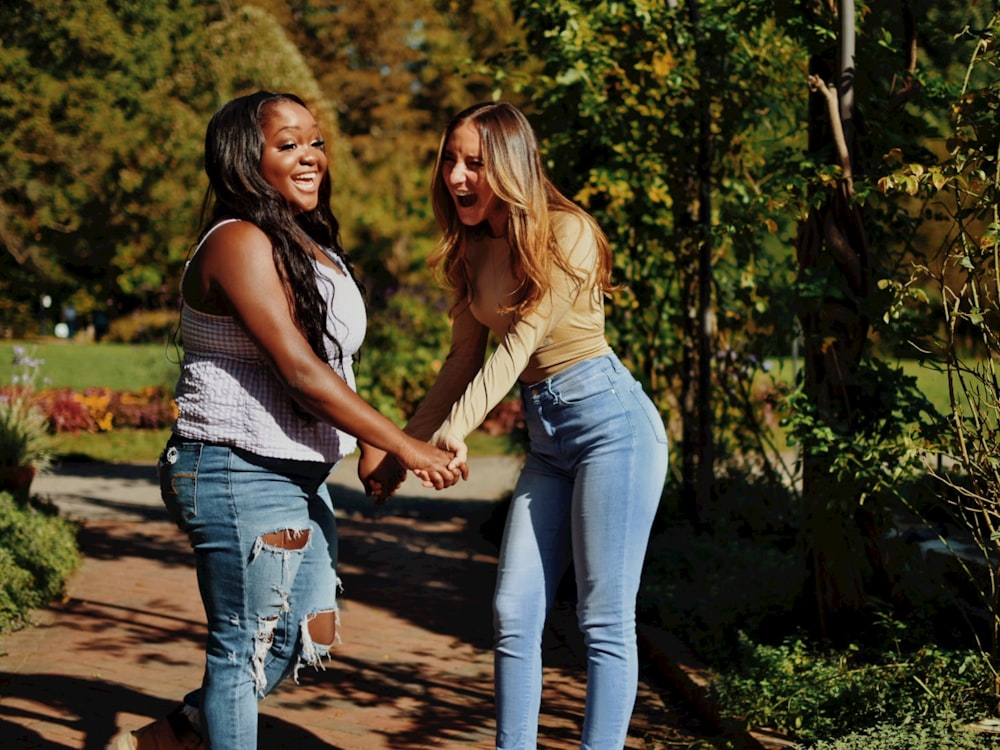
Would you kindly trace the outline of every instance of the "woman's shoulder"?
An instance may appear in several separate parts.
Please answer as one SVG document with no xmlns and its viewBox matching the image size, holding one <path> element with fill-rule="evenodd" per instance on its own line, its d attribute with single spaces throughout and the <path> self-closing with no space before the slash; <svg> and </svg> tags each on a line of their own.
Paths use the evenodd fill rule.
<svg viewBox="0 0 1000 750">
<path fill-rule="evenodd" d="M 550 219 L 553 233 L 562 251 L 568 255 L 575 255 L 588 248 L 592 248 L 594 244 L 594 231 L 592 223 L 582 211 L 575 211 L 557 210 L 552 213 Z"/>
<path fill-rule="evenodd" d="M 582 235 L 593 234 L 593 220 L 583 209 L 571 210 L 558 208 L 550 212 L 550 221 L 554 231 L 559 236 L 565 236 L 576 238 Z"/>
<path fill-rule="evenodd" d="M 212 237 L 219 238 L 235 238 L 266 234 L 256 224 L 251 221 L 237 218 L 223 218 L 214 222 L 205 229 L 202 235 L 204 241 Z"/>
<path fill-rule="evenodd" d="M 266 249 L 270 253 L 271 243 L 266 233 L 255 224 L 249 221 L 234 219 L 226 219 L 215 223 L 203 234 L 201 242 L 206 251 L 215 252 L 224 251 L 231 252 L 244 250 L 251 251 L 256 248 Z"/>
</svg>

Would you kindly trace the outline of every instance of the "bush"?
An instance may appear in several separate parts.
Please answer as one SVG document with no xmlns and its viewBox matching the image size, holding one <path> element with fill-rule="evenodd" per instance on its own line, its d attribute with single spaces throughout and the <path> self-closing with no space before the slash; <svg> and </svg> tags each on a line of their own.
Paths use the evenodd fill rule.
<svg viewBox="0 0 1000 750">
<path fill-rule="evenodd" d="M 101 429 L 92 412 L 92 408 L 82 396 L 69 388 L 49 389 L 38 396 L 38 404 L 46 415 L 52 433 L 63 433 L 96 432 Z"/>
<path fill-rule="evenodd" d="M 6 632 L 23 623 L 27 612 L 35 606 L 36 599 L 32 586 L 32 577 L 30 573 L 19 566 L 13 554 L 4 547 L 0 546 L 0 606 L 0 632 Z M 0 498 L 9 497 L 0 493 Z"/>
<path fill-rule="evenodd" d="M 74 525 L 44 508 L 31 504 L 20 504 L 8 493 L 0 493 L 0 633 L 27 625 L 30 609 L 42 606 L 63 595 L 67 579 L 77 568 L 81 561 Z"/>
<path fill-rule="evenodd" d="M 139 310 L 131 314 L 118 318 L 111 322 L 105 340 L 114 342 L 135 343 L 165 342 L 169 341 L 178 324 L 178 312 L 175 308 L 164 310 Z"/>
<path fill-rule="evenodd" d="M 901 726 L 896 724 L 882 725 L 847 735 L 836 740 L 819 742 L 811 746 L 808 750 L 984 750 L 988 748 L 1000 748 L 1000 735 L 991 736 L 962 727 L 956 727 L 952 721 L 942 720 L 923 722 Z"/>
<path fill-rule="evenodd" d="M 84 396 L 91 397 L 99 396 L 108 398 L 109 413 L 113 414 L 115 427 L 128 427 L 140 429 L 156 429 L 171 426 L 177 416 L 176 406 L 171 396 L 164 389 L 156 387 L 149 387 L 134 391 L 110 391 L 106 389 L 87 389 Z"/>
<path fill-rule="evenodd" d="M 703 657 L 712 673 L 710 689 L 721 715 L 784 732 L 801 742 L 833 742 L 837 737 L 850 744 L 826 744 L 822 750 L 909 750 L 986 747 L 988 735 L 951 728 L 951 722 L 970 722 L 995 713 L 990 667 L 957 612 L 953 584 L 942 588 L 940 576 L 931 576 L 918 548 L 898 534 L 889 534 L 881 549 L 894 582 L 891 602 L 871 597 L 838 648 L 810 634 L 815 618 L 803 595 L 806 572 L 798 537 L 798 514 L 793 496 L 748 473 L 724 472 L 716 480 L 711 528 L 698 532 L 680 518 L 661 516 L 650 542 L 639 600 L 639 619 L 668 628 Z M 936 498 L 919 493 L 921 485 L 915 482 L 908 497 L 925 512 Z M 873 506 L 887 504 L 890 499 L 880 494 L 869 499 Z"/>
<path fill-rule="evenodd" d="M 396 294 L 389 297 L 376 315 L 369 318 L 369 326 L 356 368 L 358 392 L 380 412 L 398 423 L 403 423 L 409 418 L 436 378 L 448 350 L 450 327 L 440 290 L 412 288 L 405 294 Z"/>
<path fill-rule="evenodd" d="M 642 619 L 656 623 L 675 633 L 709 663 L 724 662 L 735 651 L 737 634 L 742 631 L 761 637 L 771 630 L 770 624 L 789 621 L 805 579 L 805 571 L 796 548 L 786 549 L 752 539 L 697 533 L 686 526 L 675 526 L 660 531 L 651 539 L 639 597 L 639 614 Z"/>
<path fill-rule="evenodd" d="M 713 680 L 711 688 L 717 700 L 726 707 L 727 713 L 744 717 L 747 723 L 775 728 L 809 743 L 884 724 L 900 727 L 927 718 L 942 720 L 956 716 L 969 721 L 989 714 L 991 678 L 981 657 L 975 652 L 946 651 L 927 646 L 908 652 L 867 653 L 861 648 L 825 651 L 798 638 L 790 638 L 778 646 L 760 645 L 741 635 L 739 658 Z"/>
</svg>

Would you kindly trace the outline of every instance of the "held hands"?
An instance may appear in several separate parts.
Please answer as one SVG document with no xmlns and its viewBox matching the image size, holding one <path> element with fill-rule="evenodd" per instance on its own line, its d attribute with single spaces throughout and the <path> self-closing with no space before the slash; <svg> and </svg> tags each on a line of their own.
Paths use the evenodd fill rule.
<svg viewBox="0 0 1000 750">
<path fill-rule="evenodd" d="M 358 467 L 358 475 L 365 489 L 365 495 L 376 497 L 376 505 L 382 505 L 392 495 L 396 492 L 406 477 L 406 470 L 399 462 L 396 457 L 383 451 L 370 447 L 363 451 Z"/>
<path fill-rule="evenodd" d="M 422 482 L 425 487 L 433 487 L 439 490 L 453 485 L 461 478 L 468 478 L 467 450 L 462 440 L 452 439 L 440 442 L 440 447 L 435 447 L 428 443 L 417 441 L 414 447 L 416 455 L 402 454 L 398 456 L 400 462 L 415 474 Z"/>
<path fill-rule="evenodd" d="M 439 490 L 453 485 L 461 478 L 468 479 L 467 449 L 463 441 L 454 437 L 439 441 L 439 448 L 415 439 L 398 457 L 370 447 L 362 453 L 358 469 L 359 477 L 365 488 L 366 495 L 375 496 L 377 505 L 384 503 L 401 485 L 409 468 L 417 476 L 425 487 L 432 487 Z"/>
<path fill-rule="evenodd" d="M 438 440 L 437 445 L 440 448 L 451 453 L 453 457 L 449 463 L 448 467 L 450 471 L 459 473 L 464 480 L 468 480 L 469 470 L 467 463 L 468 457 L 468 450 L 466 445 L 463 440 L 453 436 L 447 436 Z"/>
</svg>

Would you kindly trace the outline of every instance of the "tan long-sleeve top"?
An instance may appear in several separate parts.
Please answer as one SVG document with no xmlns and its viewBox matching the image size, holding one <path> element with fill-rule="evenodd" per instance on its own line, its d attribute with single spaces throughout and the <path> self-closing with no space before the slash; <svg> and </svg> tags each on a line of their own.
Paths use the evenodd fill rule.
<svg viewBox="0 0 1000 750">
<path fill-rule="evenodd" d="M 409 434 L 434 442 L 448 435 L 463 439 L 484 421 L 490 410 L 509 393 L 517 381 L 532 384 L 544 380 L 576 363 L 611 351 L 605 337 L 603 295 L 596 282 L 597 248 L 591 226 L 578 216 L 561 212 L 552 218 L 559 247 L 581 279 L 576 279 L 554 264 L 551 291 L 532 312 L 524 316 L 501 312 L 500 308 L 517 302 L 519 285 L 511 268 L 512 253 L 506 238 L 468 238 L 468 255 L 471 271 L 470 298 L 459 305 L 453 318 L 451 347 L 436 381 L 405 429 Z M 498 346 L 484 363 L 489 333 L 495 334 Z"/>
</svg>

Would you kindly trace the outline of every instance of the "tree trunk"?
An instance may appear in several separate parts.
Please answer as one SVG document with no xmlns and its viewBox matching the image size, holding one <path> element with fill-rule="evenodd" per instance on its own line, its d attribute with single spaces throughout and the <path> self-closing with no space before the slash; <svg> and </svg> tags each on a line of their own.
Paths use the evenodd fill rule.
<svg viewBox="0 0 1000 750">
<path fill-rule="evenodd" d="M 850 434 L 856 406 L 857 375 L 870 328 L 864 309 L 869 292 L 871 257 L 861 209 L 853 201 L 854 147 L 854 9 L 851 0 L 841 2 L 841 35 L 838 67 L 832 70 L 820 57 L 811 61 L 809 139 L 811 153 L 832 148 L 843 173 L 840 181 L 821 206 L 813 209 L 800 226 L 796 246 L 800 280 L 825 279 L 825 294 L 802 303 L 799 315 L 804 337 L 804 389 L 818 416 L 838 432 Z M 837 481 L 829 472 L 825 461 L 803 442 L 803 508 L 802 543 L 810 576 L 820 632 L 828 636 L 833 624 L 858 612 L 865 602 L 865 540 L 855 516 L 860 488 L 850 480 Z"/>
<path fill-rule="evenodd" d="M 712 294 L 713 282 L 711 232 L 712 200 L 711 167 L 714 156 L 711 129 L 711 110 L 707 93 L 711 88 L 706 80 L 701 80 L 699 88 L 700 93 L 697 156 L 694 179 L 698 202 L 691 213 L 695 220 L 697 251 L 697 273 L 690 286 L 684 285 L 683 298 L 685 321 L 683 358 L 685 379 L 682 397 L 684 412 L 682 472 L 682 501 L 689 517 L 698 526 L 704 525 L 711 515 L 714 463 L 713 417 L 712 406 L 712 356 L 715 328 Z M 700 34 L 701 16 L 698 1 L 692 0 L 688 5 L 689 18 L 696 37 L 696 68 L 704 74 L 704 43 Z"/>
</svg>

